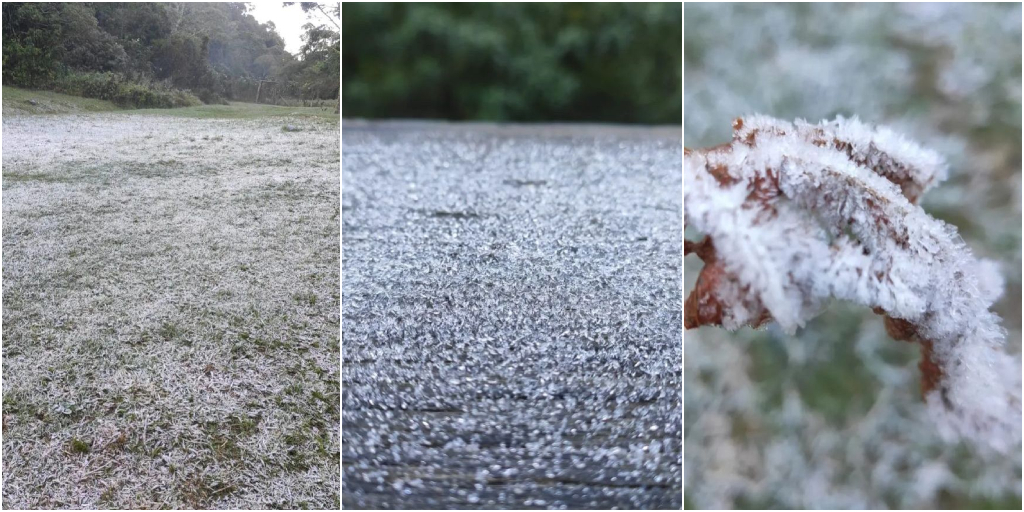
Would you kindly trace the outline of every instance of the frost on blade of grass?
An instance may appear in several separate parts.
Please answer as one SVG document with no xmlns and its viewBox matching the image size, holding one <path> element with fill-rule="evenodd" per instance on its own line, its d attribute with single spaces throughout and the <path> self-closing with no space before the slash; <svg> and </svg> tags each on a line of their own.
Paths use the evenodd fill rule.
<svg viewBox="0 0 1024 512">
<path fill-rule="evenodd" d="M 773 319 L 789 334 L 818 314 L 829 299 L 836 298 L 864 305 L 883 315 L 887 332 L 896 339 L 920 343 L 922 391 L 941 432 L 1006 452 L 1021 441 L 1021 362 L 1004 351 L 1005 335 L 998 316 L 988 310 L 1000 294 L 1001 280 L 994 265 L 974 258 L 954 227 L 928 216 L 915 202 L 946 173 L 942 157 L 885 129 L 842 118 L 818 124 L 785 122 L 761 116 L 736 119 L 732 142 L 686 153 L 684 167 L 686 221 L 708 237 L 686 245 L 686 253 L 695 253 L 706 263 L 686 304 L 686 328 L 717 324 L 729 329 L 761 325 Z"/>
</svg>

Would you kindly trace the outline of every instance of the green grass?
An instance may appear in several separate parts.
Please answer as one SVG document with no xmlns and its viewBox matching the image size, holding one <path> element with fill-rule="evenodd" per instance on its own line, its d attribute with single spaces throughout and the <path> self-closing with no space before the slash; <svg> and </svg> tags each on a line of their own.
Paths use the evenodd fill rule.
<svg viewBox="0 0 1024 512">
<path fill-rule="evenodd" d="M 72 453 L 81 454 L 85 454 L 89 453 L 91 449 L 91 445 L 77 438 L 73 438 L 70 443 L 70 449 Z"/>
<path fill-rule="evenodd" d="M 155 115 L 204 119 L 251 119 L 267 117 L 302 117 L 326 119 L 338 119 L 339 115 L 334 113 L 333 108 L 307 107 L 296 107 L 269 105 L 239 102 L 231 102 L 227 105 L 205 105 L 201 106 L 170 109 L 141 109 L 133 112 Z"/>
<path fill-rule="evenodd" d="M 73 96 L 47 91 L 31 90 L 7 86 L 3 86 L 3 115 L 63 114 L 119 111 L 143 114 L 202 119 L 253 119 L 267 117 L 303 117 L 317 119 L 338 119 L 339 115 L 334 113 L 333 107 L 320 107 L 282 106 L 237 102 L 232 102 L 227 105 L 206 105 L 168 109 L 147 109 L 125 110 L 109 101 Z M 28 100 L 34 100 L 37 105 L 32 105 Z"/>
<path fill-rule="evenodd" d="M 11 184 L 15 183 L 32 182 L 40 182 L 55 183 L 67 182 L 72 181 L 65 177 L 42 173 L 27 172 L 7 171 L 3 171 L 4 186 L 5 190 Z M 4 115 L 8 115 L 5 109 Z"/>
<path fill-rule="evenodd" d="M 31 90 L 7 86 L 2 86 L 3 99 L 2 103 L 3 115 L 7 116 L 14 115 L 57 114 L 118 111 L 122 109 L 110 101 L 72 96 L 49 91 Z M 36 105 L 31 105 L 30 100 L 35 101 Z"/>
<path fill-rule="evenodd" d="M 806 361 L 797 363 L 790 360 L 783 340 L 768 332 L 761 333 L 759 340 L 750 344 L 747 351 L 751 359 L 750 374 L 758 384 L 764 400 L 762 404 L 766 411 L 777 410 L 782 407 L 786 387 L 793 385 L 808 408 L 839 427 L 845 425 L 850 419 L 863 417 L 875 402 L 882 385 L 860 357 L 853 341 L 859 332 L 861 320 L 856 315 L 859 307 L 843 304 L 833 304 L 797 336 L 805 339 L 805 346 L 809 347 Z M 879 358 L 893 365 L 906 366 L 919 357 L 919 347 L 909 343 L 888 340 L 880 349 Z"/>
</svg>

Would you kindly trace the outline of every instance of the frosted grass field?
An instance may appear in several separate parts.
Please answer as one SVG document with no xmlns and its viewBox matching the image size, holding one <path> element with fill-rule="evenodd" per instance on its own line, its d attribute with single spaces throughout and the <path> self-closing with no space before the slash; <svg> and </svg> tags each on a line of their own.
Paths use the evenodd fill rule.
<svg viewBox="0 0 1024 512">
<path fill-rule="evenodd" d="M 681 147 L 678 127 L 648 128 L 614 126 L 409 122 L 362 122 L 345 120 L 342 205 L 344 212 L 343 506 L 361 509 L 680 509 L 682 504 L 681 403 Z"/>
<path fill-rule="evenodd" d="M 1020 4 L 785 5 L 689 4 L 685 5 L 685 147 L 700 148 L 729 141 L 733 118 L 758 113 L 788 120 L 803 118 L 813 123 L 843 115 L 889 126 L 939 153 L 950 163 L 950 177 L 923 196 L 921 204 L 928 214 L 956 225 L 974 255 L 996 261 L 1007 286 L 992 310 L 1001 315 L 1009 353 L 1020 360 L 1021 340 L 1021 8 Z M 1021 508 L 1021 447 L 1002 454 L 971 443 L 948 443 L 941 438 L 920 397 L 919 346 L 890 339 L 880 318 L 868 309 L 838 302 L 792 337 L 774 325 L 764 330 L 743 329 L 735 333 L 711 327 L 685 332 L 684 505 L 692 508 Z M 684 287 L 688 293 L 701 266 L 697 257 L 687 257 Z"/>
<path fill-rule="evenodd" d="M 241 110 L 236 119 L 218 119 L 232 112 L 227 106 L 211 113 L 196 108 L 173 113 L 176 117 L 139 113 L 3 117 L 3 503 L 8 508 L 335 508 L 339 506 L 338 173 L 338 117 L 260 117 L 258 110 Z M 283 131 L 286 124 L 302 131 Z"/>
</svg>

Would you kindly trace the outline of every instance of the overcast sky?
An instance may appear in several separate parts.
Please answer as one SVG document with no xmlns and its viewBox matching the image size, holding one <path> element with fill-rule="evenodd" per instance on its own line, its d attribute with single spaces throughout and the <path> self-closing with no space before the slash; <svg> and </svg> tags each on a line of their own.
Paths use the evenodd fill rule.
<svg viewBox="0 0 1024 512">
<path fill-rule="evenodd" d="M 311 18 L 307 20 L 307 15 L 302 10 L 298 3 L 284 8 L 283 2 L 254 2 L 249 4 L 253 9 L 249 11 L 259 22 L 264 23 L 271 21 L 275 24 L 277 33 L 283 38 L 286 50 L 293 54 L 298 54 L 302 43 L 301 36 L 304 32 L 301 28 L 308 20 L 318 24 L 331 24 L 325 19 L 320 19 L 324 16 L 315 10 L 310 13 Z"/>
</svg>

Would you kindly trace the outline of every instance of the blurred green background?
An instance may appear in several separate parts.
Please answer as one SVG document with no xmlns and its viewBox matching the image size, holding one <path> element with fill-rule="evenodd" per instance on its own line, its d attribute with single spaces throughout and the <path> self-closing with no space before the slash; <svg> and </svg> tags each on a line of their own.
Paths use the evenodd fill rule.
<svg viewBox="0 0 1024 512">
<path fill-rule="evenodd" d="M 629 3 L 582 4 L 578 3 L 449 3 L 445 4 L 349 3 L 343 4 L 342 98 L 345 117 L 382 118 L 428 118 L 452 120 L 602 122 L 656 124 L 681 124 L 681 43 L 682 35 L 681 4 Z"/>
<path fill-rule="evenodd" d="M 684 145 L 701 148 L 730 140 L 732 118 L 754 113 L 815 122 L 841 114 L 888 126 L 944 154 L 950 165 L 949 178 L 922 197 L 922 206 L 930 215 L 954 224 L 975 255 L 999 262 L 1006 285 L 1004 295 L 994 306 L 1007 330 L 1007 351 L 1021 354 L 1021 4 L 685 4 L 684 68 Z M 941 439 L 920 398 L 919 346 L 890 339 L 877 316 L 863 307 L 837 302 L 793 337 L 773 327 L 731 333 L 713 327 L 686 331 L 684 355 L 685 501 L 687 508 L 825 508 L 1021 509 L 1021 459 L 1019 449 L 1007 455 Z M 691 290 L 702 263 L 694 255 L 685 259 L 685 292 Z M 687 239 L 699 239 L 700 233 L 687 232 Z"/>
</svg>

